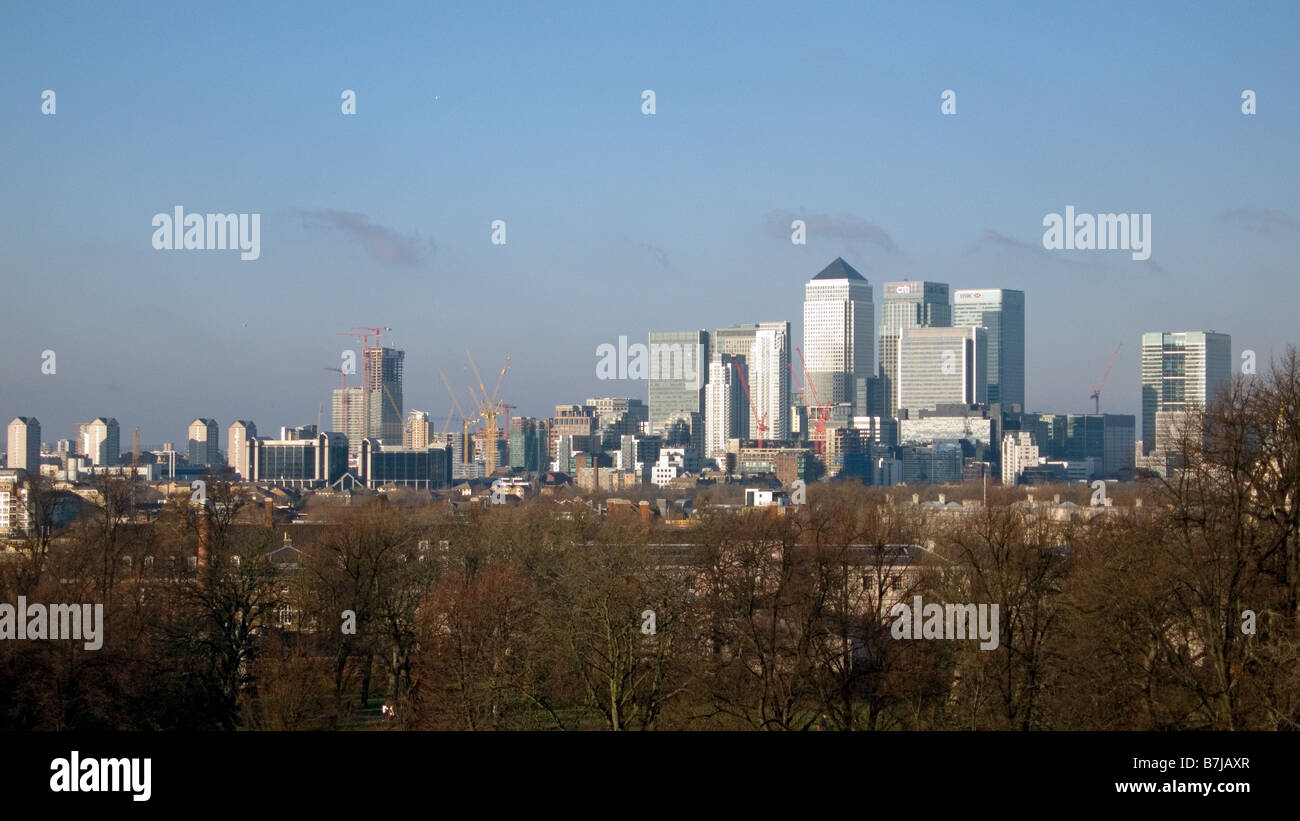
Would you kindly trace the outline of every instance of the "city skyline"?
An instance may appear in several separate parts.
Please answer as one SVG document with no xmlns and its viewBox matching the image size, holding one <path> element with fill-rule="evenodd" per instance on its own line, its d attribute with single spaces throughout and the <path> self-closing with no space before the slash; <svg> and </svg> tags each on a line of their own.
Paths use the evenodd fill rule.
<svg viewBox="0 0 1300 821">
<path fill-rule="evenodd" d="M 95 414 L 111 413 L 150 444 L 182 440 L 187 418 L 308 424 L 337 383 L 321 369 L 338 363 L 342 331 L 362 321 L 396 328 L 384 341 L 408 352 L 405 404 L 439 413 L 447 404 L 438 369 L 464 389 L 463 347 L 484 361 L 514 360 L 502 395 L 522 413 L 539 416 L 568 397 L 642 391 L 599 383 L 589 366 L 595 347 L 661 327 L 710 328 L 781 318 L 803 339 L 797 284 L 840 255 L 876 284 L 912 280 L 1024 290 L 1035 313 L 1026 340 L 1030 408 L 1083 412 L 1116 344 L 1123 341 L 1102 410 L 1140 414 L 1138 335 L 1157 328 L 1222 330 L 1265 363 L 1291 339 L 1300 286 L 1285 263 L 1300 253 L 1295 54 L 1288 4 L 1260 4 L 1249 28 L 1224 6 L 1169 28 L 1177 4 L 1101 4 L 1131 22 L 1118 30 L 1100 13 L 1043 37 L 1044 18 L 1031 14 L 999 20 L 965 7 L 868 8 L 839 2 L 788 14 L 778 6 L 746 8 L 744 31 L 719 39 L 735 22 L 728 10 L 667 5 L 651 27 L 630 7 L 566 11 L 470 9 L 307 22 L 283 9 L 257 9 L 259 29 L 244 32 L 233 11 L 197 10 L 185 23 L 148 4 L 122 12 L 45 15 L 14 9 L 0 29 L 0 102 L 11 137 L 4 161 L 10 192 L 0 212 L 7 306 L 0 328 L 0 415 L 36 415 L 52 441 Z M 175 209 L 262 214 L 260 255 L 153 250 L 151 217 Z M 1121 251 L 1048 251 L 1042 244 L 1044 216 L 1079 211 L 1150 213 L 1149 260 Z M 330 57 L 380 40 L 387 45 L 372 61 L 340 63 Z M 57 115 L 40 114 L 42 89 L 59 93 Z M 356 91 L 356 116 L 339 111 L 342 90 Z M 1258 96 L 1258 114 L 1242 114 L 1243 88 Z M 806 222 L 806 245 L 791 243 L 792 221 Z M 491 224 L 508 223 L 507 244 L 493 245 Z M 656 113 L 641 113 L 643 90 L 656 92 Z M 57 373 L 41 372 L 44 351 L 57 354 Z M 956 92 L 955 114 L 941 111 L 945 89 Z M 256 79 L 220 66 L 260 65 Z M 1070 54 L 1069 71 L 1041 70 Z"/>
</svg>

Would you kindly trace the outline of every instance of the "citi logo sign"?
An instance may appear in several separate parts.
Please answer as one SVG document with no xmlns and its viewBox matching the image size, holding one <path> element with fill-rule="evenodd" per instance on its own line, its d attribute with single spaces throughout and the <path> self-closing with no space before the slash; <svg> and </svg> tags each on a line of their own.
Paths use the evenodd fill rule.
<svg viewBox="0 0 1300 821">
<path fill-rule="evenodd" d="M 1133 260 L 1148 260 L 1151 254 L 1151 213 L 1112 214 L 1075 214 L 1074 206 L 1070 205 L 1065 208 L 1065 214 L 1050 213 L 1045 216 L 1042 223 L 1046 228 L 1043 238 L 1043 248 L 1050 250 L 1131 250 Z"/>
</svg>

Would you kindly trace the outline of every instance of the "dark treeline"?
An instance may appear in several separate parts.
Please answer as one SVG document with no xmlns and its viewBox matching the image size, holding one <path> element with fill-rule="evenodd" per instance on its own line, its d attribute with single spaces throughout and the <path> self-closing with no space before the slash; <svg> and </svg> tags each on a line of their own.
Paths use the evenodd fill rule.
<svg viewBox="0 0 1300 821">
<path fill-rule="evenodd" d="M 1082 487 L 1062 491 L 1084 506 L 1076 513 L 1027 503 L 1025 491 L 989 487 L 989 506 L 961 513 L 910 503 L 910 493 L 844 484 L 811 485 L 806 504 L 783 515 L 699 503 L 699 524 L 689 530 L 644 523 L 635 512 L 600 515 L 587 505 L 543 500 L 456 515 L 444 506 L 407 507 L 381 501 L 331 511 L 328 525 L 269 528 L 248 522 L 238 487 L 214 484 L 205 511 L 176 498 L 154 524 L 126 524 L 132 489 L 127 479 L 101 479 L 102 508 L 61 534 L 40 526 L 2 565 L 0 601 L 102 602 L 107 632 L 102 650 L 88 651 L 72 641 L 0 641 L 0 726 L 15 729 L 740 729 L 1296 729 L 1300 723 L 1300 554 L 1300 362 L 1291 350 L 1268 375 L 1239 378 L 1197 428 L 1183 431 L 1184 468 L 1173 479 L 1146 481 L 1101 515 L 1090 516 Z M 928 602 L 998 604 L 998 647 L 984 651 L 977 640 L 896 640 L 887 607 L 920 594 Z M 302 553 L 287 567 L 280 546 L 287 529 Z M 54 495 L 37 493 L 38 526 Z"/>
</svg>

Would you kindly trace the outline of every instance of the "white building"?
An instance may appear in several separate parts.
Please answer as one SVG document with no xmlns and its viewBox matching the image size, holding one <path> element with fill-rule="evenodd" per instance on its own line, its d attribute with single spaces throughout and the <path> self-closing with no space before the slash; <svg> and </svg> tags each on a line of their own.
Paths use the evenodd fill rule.
<svg viewBox="0 0 1300 821">
<path fill-rule="evenodd" d="M 108 417 L 98 417 L 92 421 L 78 425 L 78 449 L 81 454 L 88 457 L 96 467 L 115 464 L 120 454 L 120 429 L 116 419 Z"/>
<path fill-rule="evenodd" d="M 1002 437 L 1001 456 L 1002 484 L 1008 486 L 1015 485 L 1021 472 L 1027 467 L 1039 465 L 1038 447 L 1033 443 L 1032 434 L 1027 431 L 1006 432 Z"/>
<path fill-rule="evenodd" d="M 762 420 L 766 427 L 763 438 L 769 441 L 784 441 L 790 438 L 790 326 L 788 322 L 774 323 L 759 323 L 748 359 L 748 381 L 754 406 L 753 417 Z M 757 436 L 757 431 L 752 431 L 750 436 Z"/>
<path fill-rule="evenodd" d="M 704 454 L 706 458 L 717 458 L 726 454 L 728 439 L 743 436 L 746 429 L 744 422 L 748 409 L 736 369 L 745 367 L 743 359 L 727 354 L 715 353 L 709 366 L 708 379 L 705 390 L 705 443 Z"/>
<path fill-rule="evenodd" d="M 21 469 L 0 469 L 0 535 L 9 536 L 25 535 L 29 530 L 32 516 L 28 482 L 29 474 Z"/>
<path fill-rule="evenodd" d="M 651 482 L 657 486 L 664 486 L 669 484 L 675 479 L 687 473 L 698 473 L 700 466 L 699 454 L 690 448 L 660 448 L 658 460 L 652 468 L 651 475 Z"/>
<path fill-rule="evenodd" d="M 1228 334 L 1209 332 L 1149 332 L 1142 335 L 1142 443 L 1145 452 L 1171 449 L 1170 434 L 1176 432 L 1177 424 L 1172 424 L 1181 418 L 1184 426 L 1187 419 L 1172 413 L 1165 417 L 1168 422 L 1157 418 L 1158 414 L 1172 412 L 1202 413 L 1223 386 L 1230 382 L 1232 373 L 1231 338 Z"/>
<path fill-rule="evenodd" d="M 39 471 L 40 461 L 41 428 L 38 420 L 33 417 L 20 417 L 13 418 L 8 427 L 7 436 L 7 468 L 26 470 L 34 474 Z"/>
<path fill-rule="evenodd" d="M 972 326 L 926 328 L 916 327 L 903 329 L 899 338 L 897 376 L 897 408 L 914 413 L 920 410 L 933 410 L 943 404 L 975 405 L 987 403 L 987 383 L 984 369 L 986 358 L 987 334 L 984 328 Z"/>
<path fill-rule="evenodd" d="M 251 474 L 249 467 L 249 440 L 257 437 L 256 425 L 251 421 L 237 420 L 228 427 L 227 446 L 227 459 L 236 474 L 241 478 L 246 480 Z"/>
<path fill-rule="evenodd" d="M 365 392 L 359 387 L 346 387 L 332 390 L 332 409 L 333 431 L 343 434 L 347 438 L 349 458 L 359 457 L 362 439 L 366 436 Z"/>
<path fill-rule="evenodd" d="M 188 442 L 187 453 L 189 464 L 193 466 L 211 467 L 218 464 L 218 446 L 219 428 L 215 419 L 197 418 L 190 423 L 188 430 Z"/>
<path fill-rule="evenodd" d="M 838 258 L 806 283 L 803 317 L 803 341 L 802 352 L 810 383 L 805 401 L 812 404 L 814 392 L 819 403 L 829 405 L 854 401 L 857 380 L 875 377 L 875 360 L 874 305 L 870 283 L 842 259 Z"/>
</svg>

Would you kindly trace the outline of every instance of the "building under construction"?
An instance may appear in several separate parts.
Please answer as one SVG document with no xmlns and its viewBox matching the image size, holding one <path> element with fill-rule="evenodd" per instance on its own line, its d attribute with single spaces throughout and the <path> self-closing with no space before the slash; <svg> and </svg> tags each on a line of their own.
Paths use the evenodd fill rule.
<svg viewBox="0 0 1300 821">
<path fill-rule="evenodd" d="M 365 367 L 363 373 L 367 412 L 366 436 L 379 439 L 385 444 L 398 445 L 402 443 L 404 421 L 402 407 L 403 397 L 402 393 L 403 379 L 404 351 L 389 347 L 374 346 L 364 349 Z"/>
</svg>

